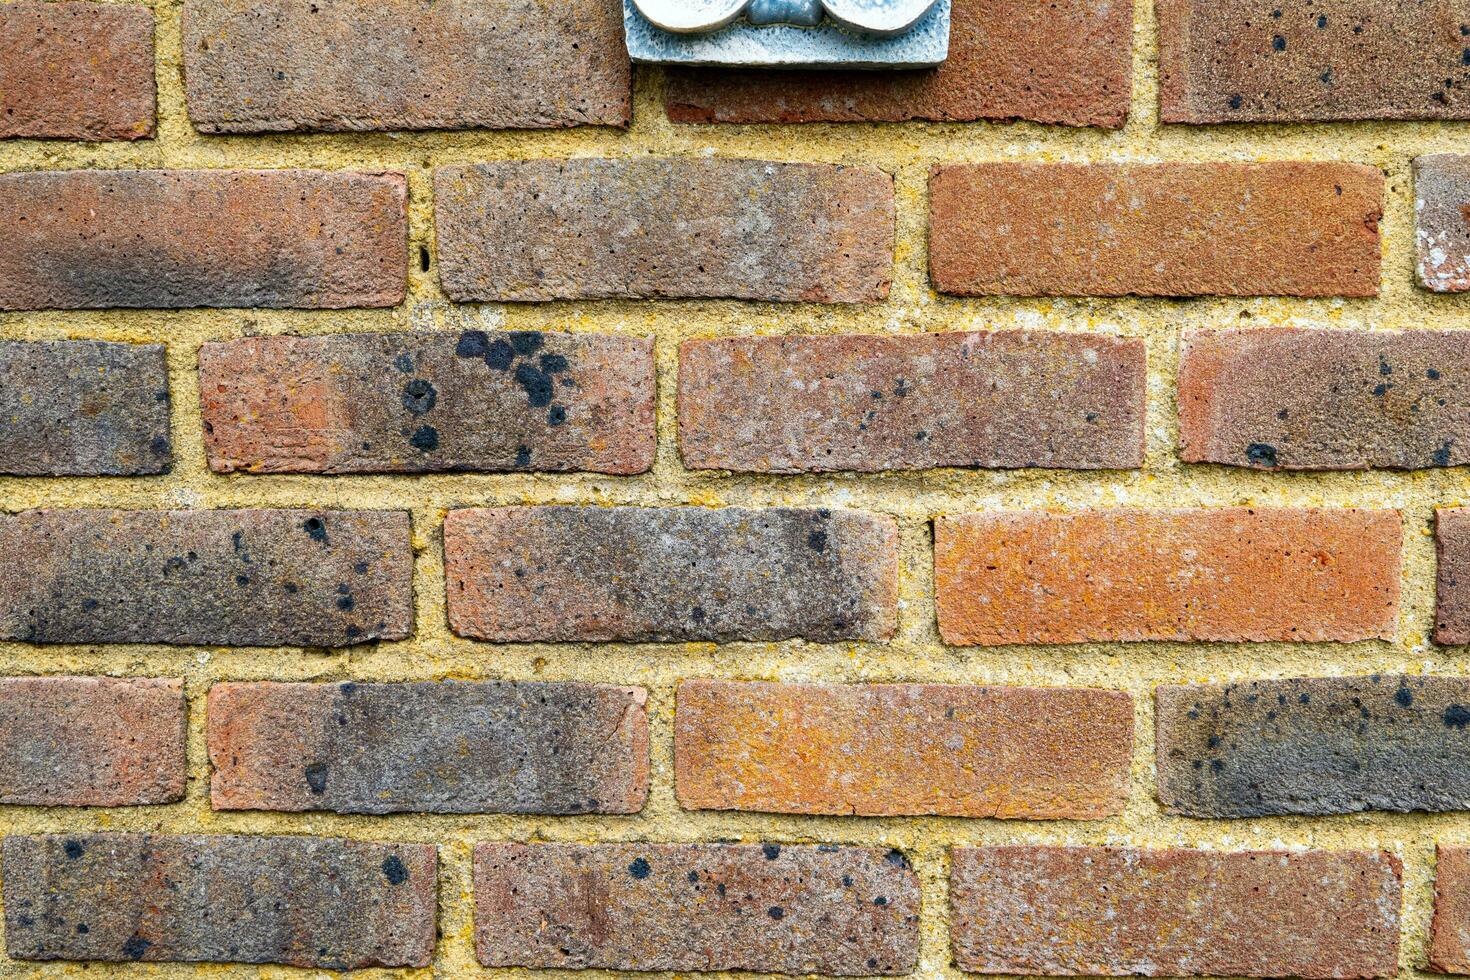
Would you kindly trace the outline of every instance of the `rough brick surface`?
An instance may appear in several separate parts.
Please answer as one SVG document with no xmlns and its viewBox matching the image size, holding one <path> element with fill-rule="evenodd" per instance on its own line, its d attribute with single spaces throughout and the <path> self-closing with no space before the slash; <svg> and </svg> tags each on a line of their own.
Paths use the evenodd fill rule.
<svg viewBox="0 0 1470 980">
<path fill-rule="evenodd" d="M 1435 812 L 1470 809 L 1470 778 L 1462 762 L 1470 748 L 1470 681 L 1461 678 L 1377 675 L 1157 687 L 1157 764 L 1160 800 L 1167 812 L 1197 817 L 1248 817 L 1277 814 L 1332 814 L 1371 810 Z"/>
<path fill-rule="evenodd" d="M 801 71 L 678 69 L 669 72 L 666 96 L 668 116 L 678 122 L 783 123 L 829 121 L 965 121 L 1018 118 L 1048 123 L 1121 127 L 1129 105 L 1133 10 L 1125 4 L 1067 0 L 1040 6 L 1005 0 L 954 0 L 949 57 L 938 69 L 918 71 Z"/>
<path fill-rule="evenodd" d="M 182 13 L 189 116 L 199 130 L 211 133 L 251 133 L 303 130 L 380 130 L 484 127 L 497 128 L 543 128 L 592 124 L 627 125 L 631 109 L 631 68 L 624 43 L 620 5 L 614 0 L 566 0 L 552 5 L 511 0 L 383 0 L 370 4 L 339 0 L 188 0 Z"/>
<path fill-rule="evenodd" d="M 675 720 L 676 787 L 679 801 L 686 809 L 724 809 L 787 813 L 887 816 L 939 814 L 954 816 L 1053 819 L 1094 819 L 1121 812 L 1128 790 L 1133 724 L 1133 699 L 1120 691 L 927 685 L 830 686 L 692 680 L 680 683 Z"/>
<path fill-rule="evenodd" d="M 164 346 L 105 343 L 97 341 L 17 342 L 0 341 L 0 473 L 23 475 L 142 475 L 166 472 L 171 463 L 169 390 Z"/>
<path fill-rule="evenodd" d="M 108 308 L 265 307 L 333 308 L 355 306 L 394 306 L 406 291 L 406 180 L 398 174 L 362 174 L 296 170 L 264 171 L 60 171 L 0 174 L 0 211 L 7 216 L 9 247 L 0 252 L 0 310 Z"/>
<path fill-rule="evenodd" d="M 1470 848 L 1440 844 L 1436 849 L 1434 912 L 1428 949 L 1428 968 L 1436 972 L 1465 975 L 1470 973 Z"/>
<path fill-rule="evenodd" d="M 133 140 L 154 136 L 156 126 L 153 29 L 153 12 L 141 4 L 104 4 L 89 2 L 30 3 L 18 2 L 0 6 L 0 138 L 15 137 L 91 140 Z"/>
<path fill-rule="evenodd" d="M 797 637 L 817 641 L 890 639 L 896 627 L 898 526 L 891 518 L 852 511 L 553 506 L 455 510 L 443 525 L 449 622 L 459 635 L 501 642 L 707 640 L 773 640 Z"/>
<path fill-rule="evenodd" d="M 693 844 L 538 845 L 482 843 L 475 850 L 476 943 L 480 962 L 486 966 L 634 970 L 743 970 L 789 974 L 888 975 L 909 973 L 918 961 L 919 882 L 901 852 L 857 847 Z"/>
<path fill-rule="evenodd" d="M 1433 639 L 1438 643 L 1452 645 L 1470 643 L 1470 509 L 1444 508 L 1436 510 L 1437 578 L 1437 599 Z"/>
<path fill-rule="evenodd" d="M 682 459 L 688 468 L 788 473 L 808 471 L 914 469 L 942 466 L 1096 468 L 1129 468 L 1143 465 L 1146 364 L 1143 341 L 1094 335 L 1009 331 L 892 337 L 840 336 L 735 337 L 688 341 L 681 345 L 679 379 L 679 440 Z"/>
<path fill-rule="evenodd" d="M 1182 458 L 1188 462 L 1211 462 L 1270 469 L 1358 469 L 1372 467 L 1412 469 L 1470 463 L 1470 334 L 1454 331 L 1383 332 L 1272 329 L 1185 331 L 1178 394 Z"/>
<path fill-rule="evenodd" d="M 1202 123 L 1390 119 L 1470 119 L 1470 99 L 1466 95 L 1466 12 L 1459 0 L 1383 4 L 1374 0 L 1318 0 L 1275 3 L 1258 0 L 1158 0 L 1161 87 L 1160 114 L 1162 122 Z"/>
<path fill-rule="evenodd" d="M 1234 976 L 1332 978 L 1382 977 L 1397 974 L 1401 871 L 1398 861 L 1388 853 L 1363 851 L 1283 851 L 1223 852 L 1176 849 L 1154 851 L 1114 848 L 1006 846 L 952 849 L 950 883 L 953 950 L 960 969 L 970 972 L 1062 976 Z"/>
<path fill-rule="evenodd" d="M 1470 291 L 1470 156 L 1447 154 L 1420 156 L 1414 162 L 1414 178 L 1418 274 L 1421 284 L 1430 290 L 1449 293 Z"/>
<path fill-rule="evenodd" d="M 878 301 L 887 296 L 893 266 L 895 211 L 892 177 L 874 168 L 700 158 L 696 159 L 515 161 L 440 168 L 435 175 L 435 207 L 441 279 L 446 292 L 457 301 L 535 301 L 596 298 L 719 297 L 762 300 L 849 303 Z"/>
<path fill-rule="evenodd" d="M 1196 510 L 1103 510 L 1072 513 L 998 512 L 939 518 L 935 524 L 935 573 L 939 626 L 945 642 L 960 645 L 1152 640 L 1239 641 L 1345 641 L 1394 636 L 1399 594 L 1401 519 L 1398 511 L 1220 508 Z"/>
<path fill-rule="evenodd" d="M 412 625 L 412 556 L 407 512 L 277 510 L 156 511 L 42 510 L 0 517 L 0 553 L 9 557 L 0 567 L 0 638 L 35 643 L 131 643 L 343 646 L 378 639 L 403 639 Z"/>
<path fill-rule="evenodd" d="M 1218 295 L 1371 296 L 1378 294 L 1381 264 L 1378 225 L 1383 206 L 1383 175 L 1369 166 L 1334 163 L 1174 163 L 1158 164 L 1067 164 L 995 163 L 936 167 L 931 182 L 930 264 L 934 286 L 941 292 L 963 295 L 1172 296 Z"/>
<path fill-rule="evenodd" d="M 217 472 L 361 473 L 478 470 L 588 470 L 618 474 L 642 473 L 652 465 L 655 450 L 653 345 L 650 339 L 527 332 L 499 334 L 471 331 L 460 334 L 365 334 L 316 337 L 256 337 L 202 347 L 200 359 L 202 405 L 210 467 Z"/>
<path fill-rule="evenodd" d="M 186 773 L 185 739 L 186 708 L 181 680 L 136 678 L 49 677 L 0 677 L 0 804 L 48 806 L 123 806 L 173 802 L 183 798 Z"/>
<path fill-rule="evenodd" d="M 27 960 L 163 961 L 265 963 L 332 969 L 429 965 L 435 943 L 436 855 L 432 844 L 394 844 L 300 837 L 163 836 L 139 834 L 80 834 L 5 838 L 3 857 L 7 947 L 10 957 Z"/>
<path fill-rule="evenodd" d="M 207 696 L 213 808 L 382 814 L 395 812 L 572 814 L 581 813 L 634 813 L 642 808 L 648 792 L 648 725 L 644 689 L 572 683 L 445 683 L 399 684 L 217 684 Z"/>
</svg>

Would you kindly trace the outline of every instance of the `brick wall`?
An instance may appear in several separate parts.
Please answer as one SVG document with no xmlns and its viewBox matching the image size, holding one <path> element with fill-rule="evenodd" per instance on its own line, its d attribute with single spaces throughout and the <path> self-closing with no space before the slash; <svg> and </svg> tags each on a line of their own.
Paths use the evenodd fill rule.
<svg viewBox="0 0 1470 980">
<path fill-rule="evenodd" d="M 968 974 L 1380 977 L 1470 970 L 1470 348 L 1470 12 L 1452 0 L 956 1 L 953 57 L 938 71 L 892 75 L 630 69 L 616 0 L 115 0 L 0 3 L 0 831 L 1 976 L 67 976 L 83 961 L 156 961 L 167 976 L 257 976 L 260 964 L 461 977 L 577 968 L 957 977 Z"/>
</svg>

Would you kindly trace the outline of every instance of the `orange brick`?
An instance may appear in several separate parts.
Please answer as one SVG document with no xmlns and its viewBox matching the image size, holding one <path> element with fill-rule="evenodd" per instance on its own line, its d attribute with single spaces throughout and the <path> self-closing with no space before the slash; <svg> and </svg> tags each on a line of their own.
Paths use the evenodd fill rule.
<svg viewBox="0 0 1470 980">
<path fill-rule="evenodd" d="M 1434 912 L 1428 951 L 1428 968 L 1437 972 L 1462 975 L 1470 974 L 1470 847 L 1439 845 L 1436 852 Z"/>
<path fill-rule="evenodd" d="M 1086 689 L 915 685 L 832 686 L 691 680 L 680 684 L 675 722 L 677 799 L 686 808 L 788 813 L 881 816 L 924 815 L 1052 819 L 1095 819 L 1120 812 L 1127 797 L 1133 725 L 1133 700 L 1124 692 Z"/>
<path fill-rule="evenodd" d="M 959 295 L 1166 296 L 1372 296 L 1378 293 L 1381 263 L 1378 224 L 1383 209 L 1383 175 L 1372 167 L 1335 163 L 1174 163 L 1152 165 L 998 163 L 937 167 L 931 181 L 930 264 L 936 290 Z"/>
<path fill-rule="evenodd" d="M 1110 510 L 1071 513 L 1006 512 L 938 518 L 935 527 L 935 573 L 939 626 L 945 642 L 958 645 L 1159 640 L 1198 641 L 1346 641 L 1393 637 L 1398 606 L 1402 532 L 1398 511 L 1222 508 L 1178 511 Z"/>
</svg>

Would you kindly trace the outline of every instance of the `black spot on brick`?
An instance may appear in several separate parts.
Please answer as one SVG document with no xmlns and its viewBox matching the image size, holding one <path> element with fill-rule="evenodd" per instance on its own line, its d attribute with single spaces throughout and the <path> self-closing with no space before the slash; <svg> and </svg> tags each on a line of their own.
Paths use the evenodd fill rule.
<svg viewBox="0 0 1470 980">
<path fill-rule="evenodd" d="M 352 611 L 355 607 L 355 599 L 350 595 L 345 595 L 339 597 L 336 601 L 336 605 L 339 610 L 345 611 Z"/>
<path fill-rule="evenodd" d="M 525 468 L 530 466 L 532 457 L 531 450 L 527 447 L 522 445 L 517 447 L 515 462 L 515 466 L 519 468 Z"/>
<path fill-rule="evenodd" d="M 1445 726 L 1463 730 L 1470 725 L 1470 707 L 1457 704 L 1452 704 L 1446 708 L 1443 714 L 1443 722 Z"/>
<path fill-rule="evenodd" d="M 768 916 L 772 919 L 778 921 L 784 917 L 784 909 L 779 906 L 771 906 L 767 911 Z"/>
<path fill-rule="evenodd" d="M 489 344 L 484 355 L 485 362 L 490 368 L 501 371 L 508 370 L 515 359 L 515 351 L 511 343 L 500 337 Z"/>
<path fill-rule="evenodd" d="M 1260 443 L 1251 443 L 1246 450 L 1246 455 L 1250 462 L 1256 465 L 1268 467 L 1277 467 L 1279 463 L 1276 448 L 1270 444 Z"/>
<path fill-rule="evenodd" d="M 439 445 L 439 434 L 433 426 L 422 426 L 414 432 L 409 441 L 411 445 L 420 450 L 426 452 L 436 450 Z"/>
<path fill-rule="evenodd" d="M 161 457 L 169 455 L 171 449 L 170 444 L 168 439 L 162 436 L 157 436 L 150 442 L 150 451 L 153 455 Z"/>
<path fill-rule="evenodd" d="M 1317 23 L 1317 27 L 1320 29 L 1325 29 L 1328 25 L 1328 16 L 1324 14 L 1318 16 Z"/>
<path fill-rule="evenodd" d="M 76 933 L 80 935 L 87 935 L 90 931 L 88 924 L 84 923 L 78 923 L 75 928 Z"/>
<path fill-rule="evenodd" d="M 490 344 L 488 335 L 485 331 L 469 330 L 462 333 L 459 338 L 456 348 L 456 355 L 463 358 L 484 358 L 488 353 Z"/>
<path fill-rule="evenodd" d="M 569 370 L 569 361 L 565 356 L 558 354 L 545 354 L 540 357 L 540 364 L 541 370 L 549 374 L 561 373 Z"/>
<path fill-rule="evenodd" d="M 881 907 L 888 905 L 888 899 L 884 896 L 879 896 L 873 899 L 873 905 Z"/>
<path fill-rule="evenodd" d="M 99 601 L 94 598 L 88 598 L 82 601 L 82 609 L 87 612 L 95 611 L 100 605 Z M 178 567 L 182 567 L 182 563 L 180 563 Z"/>
<path fill-rule="evenodd" d="M 539 408 L 550 405 L 554 396 L 553 380 L 550 375 L 529 364 L 523 363 L 516 368 L 514 376 L 516 383 L 526 392 L 530 406 Z"/>
<path fill-rule="evenodd" d="M 1279 52 L 1286 50 L 1287 44 L 1285 37 L 1281 35 L 1275 35 L 1272 40 L 1272 49 Z"/>
<path fill-rule="evenodd" d="M 314 795 L 324 795 L 328 776 L 328 766 L 324 763 L 314 763 L 304 767 L 304 774 L 310 792 Z"/>
<path fill-rule="evenodd" d="M 1447 440 L 1438 448 L 1432 451 L 1431 458 L 1434 464 L 1438 466 L 1449 466 L 1451 459 L 1451 455 L 1452 441 Z"/>
<path fill-rule="evenodd" d="M 1384 397 L 1390 389 L 1391 386 L 1385 383 L 1379 383 L 1373 390 L 1373 395 L 1377 397 Z"/>
<path fill-rule="evenodd" d="M 648 878 L 651 873 L 651 867 L 648 861 L 642 857 L 637 857 L 628 867 L 628 872 L 635 880 L 643 880 Z"/>
<path fill-rule="evenodd" d="M 328 536 L 324 521 L 319 517 L 312 517 L 305 520 L 303 524 L 303 528 L 313 540 L 323 543 L 328 542 Z"/>
<path fill-rule="evenodd" d="M 818 552 L 824 552 L 828 544 L 828 535 L 826 530 L 815 530 L 810 533 L 807 538 L 807 543 L 809 547 Z"/>
<path fill-rule="evenodd" d="M 69 839 L 64 843 L 64 851 L 68 859 L 75 860 L 81 858 L 85 852 L 85 847 L 79 840 Z"/>
<path fill-rule="evenodd" d="M 695 624 L 703 624 L 707 618 L 707 614 L 705 608 L 698 606 L 691 608 L 690 617 Z"/>
<path fill-rule="evenodd" d="M 140 960 L 152 945 L 150 941 L 134 933 L 124 944 L 122 950 L 124 956 L 131 960 Z"/>
<path fill-rule="evenodd" d="M 561 425 L 565 423 L 567 416 L 567 411 L 565 407 L 560 405 L 553 405 L 548 414 L 548 424 L 553 427 Z"/>
<path fill-rule="evenodd" d="M 382 863 L 382 870 L 389 883 L 396 886 L 406 881 L 409 877 L 408 870 L 398 856 L 392 855 Z"/>
<path fill-rule="evenodd" d="M 908 870 L 912 867 L 905 853 L 897 849 L 890 849 L 885 856 L 885 860 L 892 866 Z"/>
<path fill-rule="evenodd" d="M 1229 107 L 1233 110 L 1238 110 L 1243 107 L 1243 97 L 1237 94 L 1231 96 L 1228 101 Z"/>
<path fill-rule="evenodd" d="M 414 379 L 404 387 L 401 400 L 404 407 L 411 413 L 415 415 L 423 415 L 434 409 L 437 402 L 437 391 L 431 383 L 423 379 Z"/>
<path fill-rule="evenodd" d="M 1405 686 L 1400 686 L 1394 697 L 1396 703 L 1402 707 L 1406 708 L 1411 706 L 1413 702 L 1413 696 L 1411 691 Z"/>
<path fill-rule="evenodd" d="M 510 343 L 516 353 L 522 356 L 529 356 L 542 348 L 544 344 L 544 337 L 540 332 L 522 331 L 510 334 Z"/>
<path fill-rule="evenodd" d="M 393 361 L 394 367 L 402 373 L 412 373 L 414 369 L 414 363 L 412 357 L 406 353 L 400 353 Z"/>
<path fill-rule="evenodd" d="M 689 883 L 696 884 L 700 881 L 698 871 L 689 871 L 686 876 Z"/>
<path fill-rule="evenodd" d="M 1438 380 L 1441 376 L 1441 372 L 1433 367 L 1426 370 L 1426 377 L 1431 380 Z"/>
<path fill-rule="evenodd" d="M 781 848 L 780 844 L 766 843 L 762 845 L 762 852 L 767 860 L 776 860 L 781 855 Z"/>
</svg>

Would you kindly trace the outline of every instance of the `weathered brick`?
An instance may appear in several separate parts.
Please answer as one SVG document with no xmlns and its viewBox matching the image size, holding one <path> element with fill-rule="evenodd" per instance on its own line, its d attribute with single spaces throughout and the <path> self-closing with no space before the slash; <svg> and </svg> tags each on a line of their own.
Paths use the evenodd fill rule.
<svg viewBox="0 0 1470 980">
<path fill-rule="evenodd" d="M 806 336 L 738 337 L 687 341 L 680 347 L 679 440 L 683 463 L 690 468 L 789 473 L 809 471 L 916 469 L 942 466 L 1096 468 L 1129 468 L 1143 465 L 1146 398 L 1146 361 L 1143 341 L 1086 334 L 1006 331 L 908 336 Z"/>
<path fill-rule="evenodd" d="M 1470 334 L 1450 331 L 1380 332 L 1270 329 L 1185 331 L 1179 380 L 1179 418 L 1183 460 L 1262 468 L 1301 469 L 1422 468 L 1470 463 Z"/>
<path fill-rule="evenodd" d="M 482 965 L 569 969 L 751 971 L 791 974 L 888 975 L 909 973 L 918 961 L 918 879 L 901 852 L 860 847 L 696 844 L 606 844 L 602 845 L 482 843 L 475 848 L 476 949 Z"/>
<path fill-rule="evenodd" d="M 1462 764 L 1470 745 L 1470 679 L 1442 677 L 1372 675 L 1157 687 L 1157 765 L 1160 801 L 1167 812 L 1197 817 L 1247 817 L 1281 814 L 1321 815 L 1373 810 L 1434 812 L 1470 809 L 1470 775 Z"/>
<path fill-rule="evenodd" d="M 1470 291 L 1470 156 L 1447 154 L 1419 156 L 1414 162 L 1414 177 L 1418 276 L 1423 286 L 1433 291 L 1448 293 Z"/>
<path fill-rule="evenodd" d="M 816 641 L 889 639 L 896 628 L 897 526 L 891 518 L 854 511 L 554 506 L 455 510 L 443 525 L 449 622 L 458 635 L 500 642 L 710 640 L 723 641 L 801 638 Z"/>
<path fill-rule="evenodd" d="M 668 117 L 677 122 L 771 123 L 922 120 L 964 122 L 986 119 L 1018 119 L 1083 126 L 1120 127 L 1126 118 L 1130 96 L 1132 9 L 1125 4 L 1062 0 L 1042 6 L 1016 3 L 1012 0 L 954 0 L 948 60 L 935 70 L 891 72 L 674 69 L 669 72 L 666 97 Z"/>
<path fill-rule="evenodd" d="M 1159 0 L 1157 6 L 1160 52 L 1160 117 L 1165 123 L 1284 122 L 1381 119 L 1470 119 L 1470 100 L 1466 96 L 1466 12 L 1459 0 L 1434 0 L 1386 4 L 1372 0 Z"/>
<path fill-rule="evenodd" d="M 1436 972 L 1465 975 L 1470 973 L 1470 848 L 1439 844 L 1436 851 L 1434 911 L 1428 948 L 1428 968 Z"/>
<path fill-rule="evenodd" d="M 87 341 L 19 342 L 0 341 L 0 473 L 23 475 L 139 475 L 165 473 L 171 465 L 169 390 L 164 347 Z"/>
<path fill-rule="evenodd" d="M 186 710 L 181 680 L 139 678 L 48 677 L 0 677 L 0 804 L 47 806 L 124 806 L 175 802 L 183 798 L 186 774 L 185 737 Z"/>
<path fill-rule="evenodd" d="M 334 647 L 409 636 L 412 622 L 412 564 L 407 512 L 279 510 L 155 511 L 41 510 L 0 517 L 0 553 L 8 557 L 0 567 L 0 639 L 42 643 L 147 643 L 264 646 L 289 644 Z"/>
<path fill-rule="evenodd" d="M 522 332 L 497 335 L 471 331 L 460 334 L 365 334 L 316 337 L 257 337 L 203 346 L 200 355 L 201 391 L 206 446 L 213 471 L 337 473 L 487 470 L 593 471 L 618 474 L 642 473 L 651 467 L 655 450 L 653 341 L 606 335 Z"/>
<path fill-rule="evenodd" d="M 452 682 L 399 684 L 216 684 L 208 694 L 209 755 L 212 766 L 212 803 L 216 810 L 250 809 L 380 814 L 400 812 L 573 814 L 582 813 L 633 813 L 641 810 L 648 793 L 648 725 L 644 689 L 572 683 Z"/>
<path fill-rule="evenodd" d="M 950 884 L 953 952 L 959 967 L 967 972 L 1064 976 L 1091 975 L 1303 977 L 1341 980 L 1397 974 L 1402 870 L 1390 853 L 1363 851 L 1258 851 L 1226 852 L 1174 849 L 1152 851 L 1109 847 L 1006 846 L 952 849 Z"/>
<path fill-rule="evenodd" d="M 336 0 L 187 0 L 182 17 L 189 116 L 199 130 L 210 133 L 251 133 L 306 130 L 336 131 L 456 128 L 547 128 L 588 124 L 627 125 L 631 109 L 631 68 L 624 42 L 620 5 L 614 0 L 566 0 L 555 4 L 525 3 L 518 0 L 383 0 L 370 4 Z"/>
<path fill-rule="evenodd" d="M 406 292 L 406 182 L 402 175 L 338 173 L 319 171 L 92 171 L 19 172 L 0 175 L 0 211 L 7 215 L 9 246 L 0 252 L 0 310 L 108 308 L 266 307 L 329 308 L 396 305 Z"/>
<path fill-rule="evenodd" d="M 11 137 L 95 140 L 133 140 L 154 136 L 156 127 L 153 26 L 153 11 L 140 4 L 105 4 L 89 2 L 19 3 L 0 4 L 0 130 L 0 138 Z"/>
<path fill-rule="evenodd" d="M 1470 643 L 1470 508 L 1441 508 L 1436 510 L 1437 578 L 1437 598 L 1433 639 L 1439 644 L 1454 645 Z"/>
<path fill-rule="evenodd" d="M 1378 293 L 1381 263 L 1378 224 L 1383 209 L 1383 175 L 1372 167 L 1337 163 L 1172 163 L 1156 164 L 1068 164 L 994 163 L 937 167 L 931 180 L 930 264 L 934 286 L 941 292 L 961 295 L 1190 296 L 1202 295 L 1373 296 Z"/>
<path fill-rule="evenodd" d="M 705 297 L 839 303 L 871 302 L 886 298 L 892 274 L 895 212 L 892 177 L 874 168 L 718 159 L 575 159 L 501 162 L 440 168 L 435 175 L 435 207 L 441 277 L 444 290 L 457 301 L 535 301 L 601 298 Z"/>
<path fill-rule="evenodd" d="M 429 965 L 435 943 L 436 853 L 431 844 L 395 844 L 301 837 L 169 836 L 106 833 L 6 838 L 3 846 L 7 952 L 14 959 L 268 963 L 332 969 Z"/>
<path fill-rule="evenodd" d="M 1193 510 L 1101 510 L 1072 513 L 1000 512 L 937 518 L 935 525 L 936 600 L 943 641 L 959 645 L 1155 640 L 1204 641 L 1350 641 L 1394 636 L 1399 593 L 1402 532 L 1399 512 L 1350 509 L 1266 509 L 1237 507 Z"/>
<path fill-rule="evenodd" d="M 1120 812 L 1127 798 L 1133 727 L 1133 699 L 1121 691 L 927 685 L 829 686 L 692 680 L 679 684 L 675 721 L 677 797 L 684 808 L 790 813 L 883 816 L 926 815 L 1052 819 L 1095 819 Z"/>
</svg>

